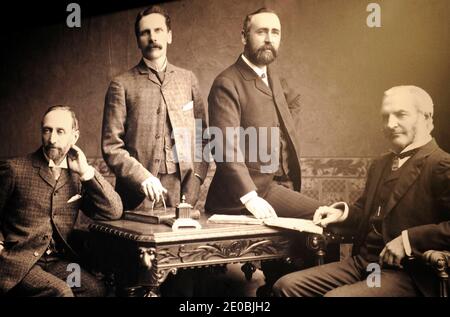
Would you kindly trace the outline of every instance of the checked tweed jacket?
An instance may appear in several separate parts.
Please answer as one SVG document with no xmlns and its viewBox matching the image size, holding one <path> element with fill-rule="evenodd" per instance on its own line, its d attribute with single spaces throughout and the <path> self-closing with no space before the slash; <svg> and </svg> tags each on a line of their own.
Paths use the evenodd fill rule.
<svg viewBox="0 0 450 317">
<path fill-rule="evenodd" d="M 96 171 L 93 179 L 81 183 L 78 173 L 74 173 L 67 169 L 62 169 L 60 179 L 55 180 L 41 149 L 25 157 L 12 159 L 0 163 L 0 240 L 4 242 L 4 248 L 0 255 L 0 294 L 5 293 L 21 281 L 31 268 L 47 250 L 53 234 L 61 241 L 65 256 L 76 256 L 75 252 L 70 245 L 70 236 L 74 227 L 80 209 L 88 216 L 100 219 L 119 219 L 122 214 L 122 204 L 119 196 L 108 182 Z M 78 193 L 82 198 L 71 202 L 67 202 Z"/>
</svg>

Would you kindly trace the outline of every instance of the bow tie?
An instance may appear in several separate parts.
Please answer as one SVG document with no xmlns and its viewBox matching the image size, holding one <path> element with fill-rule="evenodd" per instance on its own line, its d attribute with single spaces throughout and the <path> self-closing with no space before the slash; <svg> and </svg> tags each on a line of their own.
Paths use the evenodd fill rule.
<svg viewBox="0 0 450 317">
<path fill-rule="evenodd" d="M 403 159 L 407 157 L 411 157 L 412 156 L 418 152 L 420 148 L 416 148 L 408 151 L 397 154 L 398 153 L 393 153 L 394 155 L 394 157 L 391 169 L 393 171 L 395 171 L 399 169 L 400 159 Z"/>
<path fill-rule="evenodd" d="M 398 153 L 394 153 L 395 157 L 399 157 L 397 158 L 401 159 L 412 156 L 419 151 L 420 148 L 417 148 L 404 152 L 397 154 Z"/>
</svg>

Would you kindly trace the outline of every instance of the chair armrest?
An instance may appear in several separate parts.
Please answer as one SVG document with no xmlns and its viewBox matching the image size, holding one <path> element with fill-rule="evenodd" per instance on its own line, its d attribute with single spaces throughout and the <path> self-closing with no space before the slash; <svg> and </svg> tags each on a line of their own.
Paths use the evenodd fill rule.
<svg viewBox="0 0 450 317">
<path fill-rule="evenodd" d="M 337 223 L 339 224 L 331 224 L 324 230 L 323 234 L 308 234 L 306 242 L 307 248 L 315 254 L 316 265 L 321 265 L 325 263 L 326 256 L 330 260 L 330 254 L 332 257 L 335 252 L 339 257 L 339 244 L 346 243 L 354 243 L 355 237 L 353 228 Z"/>
<path fill-rule="evenodd" d="M 330 224 L 324 231 L 324 235 L 327 243 L 353 243 L 355 239 L 354 228 L 340 224 Z"/>
<path fill-rule="evenodd" d="M 450 265 L 450 251 L 445 251 L 429 250 L 425 252 L 424 252 L 422 256 L 422 260 L 428 265 L 429 265 L 435 269 L 438 273 L 443 274 L 447 274 L 446 271 L 447 269 Z"/>
<path fill-rule="evenodd" d="M 449 276 L 447 271 L 450 266 L 450 252 L 446 251 L 428 250 L 422 254 L 421 259 L 423 261 L 434 269 L 440 281 L 439 291 L 440 293 L 440 297 L 448 297 L 448 278 Z"/>
</svg>

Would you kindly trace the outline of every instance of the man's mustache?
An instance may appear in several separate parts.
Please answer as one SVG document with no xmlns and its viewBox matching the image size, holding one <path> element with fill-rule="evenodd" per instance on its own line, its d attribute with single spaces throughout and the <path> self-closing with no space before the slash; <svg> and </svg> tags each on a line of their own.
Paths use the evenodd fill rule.
<svg viewBox="0 0 450 317">
<path fill-rule="evenodd" d="M 257 50 L 258 52 L 262 52 L 266 50 L 270 50 L 274 55 L 275 57 L 277 53 L 274 47 L 270 44 L 266 44 L 264 45 Z"/>
<path fill-rule="evenodd" d="M 46 145 L 48 146 L 45 146 L 45 149 L 48 151 L 53 149 L 57 150 L 62 151 L 62 148 L 50 145 Z"/>
<path fill-rule="evenodd" d="M 162 46 L 156 43 L 149 43 L 151 44 L 147 45 L 146 49 L 152 49 L 156 48 L 160 49 L 164 48 Z"/>
</svg>

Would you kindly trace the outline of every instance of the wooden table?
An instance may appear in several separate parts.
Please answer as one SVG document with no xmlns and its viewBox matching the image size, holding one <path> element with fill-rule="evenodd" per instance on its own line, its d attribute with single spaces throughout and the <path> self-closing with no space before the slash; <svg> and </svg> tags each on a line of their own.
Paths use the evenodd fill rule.
<svg viewBox="0 0 450 317">
<path fill-rule="evenodd" d="M 179 269 L 217 265 L 224 265 L 230 263 L 249 263 L 255 261 L 263 261 L 277 259 L 290 259 L 300 256 L 301 245 L 305 245 L 305 235 L 289 230 L 281 230 L 261 225 L 207 224 L 207 217 L 203 214 L 200 220 L 203 229 L 184 229 L 177 231 L 172 231 L 171 227 L 163 224 L 156 225 L 124 220 L 97 222 L 89 226 L 91 236 L 90 243 L 90 250 L 95 256 L 95 266 L 104 272 L 113 273 L 117 288 L 131 290 L 135 287 L 145 288 L 147 296 L 158 296 L 160 287 L 170 273 L 176 274 Z M 242 268 L 245 274 L 250 276 L 254 269 L 250 263 Z"/>
</svg>

